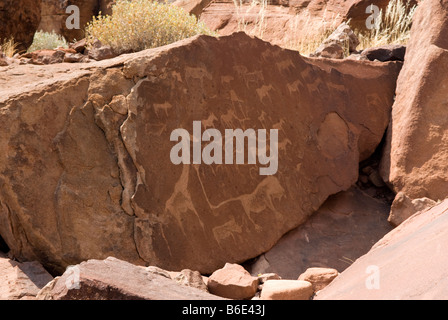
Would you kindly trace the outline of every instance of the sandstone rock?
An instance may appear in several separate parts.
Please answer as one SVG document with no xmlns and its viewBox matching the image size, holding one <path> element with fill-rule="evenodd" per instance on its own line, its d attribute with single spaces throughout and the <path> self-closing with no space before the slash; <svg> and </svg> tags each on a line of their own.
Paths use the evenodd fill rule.
<svg viewBox="0 0 448 320">
<path fill-rule="evenodd" d="M 381 9 L 385 9 L 390 0 L 355 0 L 351 1 L 335 0 L 326 1 L 316 0 L 298 0 L 268 1 L 267 6 L 252 6 L 253 0 L 237 1 L 242 6 L 235 6 L 234 0 L 221 0 L 211 2 L 202 12 L 200 18 L 208 27 L 222 35 L 228 35 L 237 31 L 245 31 L 272 43 L 284 47 L 291 48 L 303 38 L 310 38 L 322 31 L 323 26 L 332 27 L 337 26 L 345 21 L 350 21 L 350 26 L 353 30 L 357 29 L 366 31 L 366 20 L 371 15 L 365 12 L 367 7 L 372 4 L 376 5 Z M 416 0 L 407 1 L 410 6 L 416 4 Z"/>
<path fill-rule="evenodd" d="M 376 299 L 387 300 L 428 300 L 441 299 L 446 300 L 448 296 L 448 271 L 446 267 L 448 260 L 448 235 L 446 231 L 448 226 L 448 199 L 428 211 L 418 213 L 408 219 L 376 243 L 368 253 L 360 258 L 342 273 L 329 285 L 317 294 L 314 299 L 321 300 L 345 299 L 368 300 Z"/>
<path fill-rule="evenodd" d="M 404 61 L 405 51 L 406 53 L 406 47 L 402 45 L 386 45 L 378 47 L 369 48 L 362 51 L 361 55 L 371 61 L 377 60 L 382 62 L 391 61 Z"/>
<path fill-rule="evenodd" d="M 92 258 L 101 259 L 112 256 L 140 265 L 156 265 L 167 270 L 193 269 L 205 274 L 211 273 L 228 261 L 241 263 L 268 250 L 287 232 L 304 222 L 331 195 L 349 187 L 357 181 L 359 161 L 368 158 L 380 142 L 388 122 L 396 78 L 401 64 L 394 62 L 384 63 L 306 59 L 296 52 L 285 50 L 241 33 L 225 37 L 198 36 L 167 46 L 93 63 L 40 66 L 27 65 L 26 71 L 0 80 L 0 233 L 15 256 L 29 260 L 37 259 L 50 270 L 63 271 L 66 267 Z M 214 128 L 223 133 L 228 129 L 279 129 L 278 172 L 270 176 L 258 175 L 262 164 L 228 165 L 173 165 L 169 153 L 176 143 L 169 140 L 173 130 L 181 128 L 191 132 L 193 121 L 202 121 L 202 129 Z"/>
<path fill-rule="evenodd" d="M 188 269 L 183 269 L 174 279 L 175 281 L 181 285 L 192 287 L 208 292 L 208 289 L 206 284 L 204 283 L 202 275 L 197 271 L 190 270 Z"/>
<path fill-rule="evenodd" d="M 83 54 L 86 48 L 87 42 L 86 38 L 83 39 L 69 45 L 69 47 L 73 49 L 78 53 L 79 53 Z"/>
<path fill-rule="evenodd" d="M 85 62 L 85 56 L 79 53 L 66 53 L 64 57 L 63 63 L 64 62 L 73 63 L 80 62 L 84 60 Z"/>
<path fill-rule="evenodd" d="M 37 300 L 52 300 L 52 293 L 51 293 L 56 283 L 60 277 L 58 276 L 57 276 L 45 285 L 37 294 L 35 298 Z"/>
<path fill-rule="evenodd" d="M 333 281 L 339 274 L 336 269 L 328 268 L 308 268 L 305 272 L 300 275 L 298 279 L 299 280 L 307 281 L 311 283 L 313 288 L 314 292 L 321 290 Z"/>
<path fill-rule="evenodd" d="M 102 60 L 109 59 L 116 57 L 117 55 L 114 51 L 110 46 L 102 46 L 98 47 L 94 47 L 88 50 L 88 57 L 92 59 L 98 61 Z"/>
<path fill-rule="evenodd" d="M 266 273 L 258 275 L 259 282 L 262 284 L 263 284 L 268 280 L 280 280 L 281 278 L 278 274 L 274 273 Z"/>
<path fill-rule="evenodd" d="M 302 225 L 286 234 L 272 248 L 246 267 L 252 275 L 268 272 L 274 272 L 278 274 L 284 279 L 296 279 L 310 267 L 326 267 L 331 266 L 340 272 L 344 270 L 359 257 L 368 252 L 372 245 L 392 229 L 387 219 L 391 207 L 386 203 L 370 196 L 365 192 L 356 187 L 352 187 L 348 191 L 344 191 L 332 196 Z"/>
<path fill-rule="evenodd" d="M 436 202 L 430 199 L 426 198 L 419 198 L 413 200 L 406 196 L 403 192 L 399 192 L 396 196 L 391 208 L 390 214 L 388 220 L 392 225 L 397 226 L 417 212 L 426 210 L 436 205 Z"/>
<path fill-rule="evenodd" d="M 250 299 L 255 295 L 258 285 L 258 280 L 256 277 L 252 277 L 241 265 L 225 263 L 227 264 L 221 269 L 216 270 L 209 278 L 207 286 L 210 293 L 223 297 L 231 299 Z"/>
<path fill-rule="evenodd" d="M 33 41 L 34 33 L 36 32 L 41 19 L 41 0 L 4 0 L 0 2 L 0 41 L 4 40 L 8 40 L 12 37 L 18 45 L 17 49 L 20 51 L 26 51 Z"/>
<path fill-rule="evenodd" d="M 342 23 L 322 44 L 315 52 L 312 56 L 319 56 L 331 58 L 342 59 L 344 56 L 344 52 L 355 52 L 356 48 L 359 44 L 359 41 L 357 37 L 346 23 Z"/>
<path fill-rule="evenodd" d="M 370 173 L 368 177 L 370 182 L 375 186 L 377 187 L 381 187 L 385 186 L 385 184 L 380 175 L 378 171 L 376 170 L 374 170 L 374 171 Z"/>
<path fill-rule="evenodd" d="M 45 32 L 51 32 L 53 31 L 63 36 L 70 42 L 84 38 L 84 31 L 87 23 L 91 21 L 93 16 L 98 15 L 100 7 L 100 1 L 102 9 L 107 7 L 111 1 L 87 0 L 72 0 L 68 1 L 56 0 L 42 0 L 42 4 L 41 8 L 42 14 L 42 18 L 40 22 L 38 30 L 41 30 Z M 66 25 L 66 21 L 72 13 L 72 12 L 67 13 L 66 10 L 69 5 L 76 5 L 80 10 L 80 29 L 68 29 Z"/>
<path fill-rule="evenodd" d="M 365 60 L 363 61 L 370 60 L 368 59 L 364 56 L 363 56 L 359 53 L 353 53 L 349 55 L 346 59 L 347 59 L 360 61 Z"/>
<path fill-rule="evenodd" d="M 112 13 L 112 6 L 115 0 L 99 0 L 99 11 L 104 15 L 111 15 Z M 168 2 L 172 2 L 171 0 Z"/>
<path fill-rule="evenodd" d="M 340 44 L 336 43 L 327 43 L 329 44 L 322 45 L 313 53 L 309 55 L 312 57 L 319 57 L 326 58 L 339 59 L 343 59 L 345 54 L 344 49 Z"/>
<path fill-rule="evenodd" d="M 30 59 L 28 63 L 30 63 L 38 65 L 44 65 L 51 64 L 60 63 L 64 62 L 65 52 L 62 50 L 49 50 L 46 49 L 42 50 L 38 50 L 31 53 L 27 53 L 21 56 L 23 58 L 28 58 Z"/>
<path fill-rule="evenodd" d="M 8 66 L 9 65 L 7 57 L 1 52 L 0 53 L 0 67 L 4 66 Z"/>
<path fill-rule="evenodd" d="M 403 192 L 411 199 L 426 197 L 434 200 L 445 199 L 448 195 L 448 117 L 446 117 L 446 107 L 448 100 L 446 85 L 448 77 L 448 1 L 426 0 L 421 2 L 415 14 L 411 31 L 411 38 L 408 43 L 406 51 L 406 56 L 403 68 L 398 79 L 396 97 L 392 111 L 392 121 L 389 128 L 381 168 L 383 179 L 391 185 L 396 193 Z"/>
<path fill-rule="evenodd" d="M 163 276 L 169 279 L 173 279 L 172 278 L 169 272 L 163 269 L 159 268 L 155 266 L 149 266 L 145 268 L 146 271 L 162 276 Z"/>
<path fill-rule="evenodd" d="M 212 0 L 178 0 L 173 2 L 173 4 L 184 9 L 190 14 L 192 14 L 199 18 L 201 16 L 202 12 L 212 1 Z"/>
<path fill-rule="evenodd" d="M 104 260 L 91 260 L 72 267 L 76 269 L 68 269 L 56 282 L 48 295 L 46 296 L 47 300 L 218 300 L 222 298 L 210 294 L 198 289 L 179 285 L 175 281 L 126 262 L 115 258 L 110 257 Z"/>
<path fill-rule="evenodd" d="M 237 1 L 243 5 L 239 6 L 235 6 L 234 0 L 221 0 L 219 1 L 212 1 L 203 11 L 200 18 L 209 28 L 216 31 L 221 35 L 228 35 L 237 31 L 244 31 L 277 45 L 285 47 L 292 47 L 305 36 L 309 36 L 317 32 L 323 20 L 330 24 L 334 19 L 338 24 L 342 22 L 344 18 L 341 14 L 341 7 L 343 7 L 339 1 L 321 1 L 317 0 L 307 1 L 285 1 L 280 4 L 278 1 L 270 1 L 267 6 L 253 6 L 251 1 Z M 305 27 L 309 29 L 316 25 L 315 30 L 307 30 L 306 35 L 302 32 Z"/>
<path fill-rule="evenodd" d="M 263 300 L 308 300 L 312 297 L 313 293 L 313 288 L 311 283 L 307 281 L 297 280 L 269 280 L 264 283 L 263 288 L 261 292 L 260 299 Z"/>
<path fill-rule="evenodd" d="M 0 255 L 0 300 L 23 300 L 34 299 L 40 289 L 54 278 L 37 262 L 26 262 L 22 263 L 12 260 Z"/>
<path fill-rule="evenodd" d="M 351 1 L 345 1 L 347 2 L 334 1 L 341 6 L 343 13 L 342 13 L 346 20 L 350 19 L 350 26 L 354 29 L 368 31 L 366 25 L 366 21 L 371 14 L 372 13 L 366 13 L 366 8 L 370 5 L 374 5 L 384 12 L 389 4 L 390 0 L 355 0 Z M 408 5 L 408 9 L 420 2 L 420 0 L 404 0 L 403 3 Z"/>
</svg>

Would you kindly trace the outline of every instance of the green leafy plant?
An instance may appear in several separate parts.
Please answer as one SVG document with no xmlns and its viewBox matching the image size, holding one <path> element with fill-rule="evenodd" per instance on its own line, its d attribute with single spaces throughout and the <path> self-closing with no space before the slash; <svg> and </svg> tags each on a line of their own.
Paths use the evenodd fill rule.
<svg viewBox="0 0 448 320">
<path fill-rule="evenodd" d="M 195 16 L 190 15 L 181 8 L 171 5 L 148 0 L 117 0 L 112 8 L 112 15 L 94 17 L 86 28 L 87 42 L 91 45 L 97 38 L 103 45 L 109 45 L 116 53 L 133 52 L 140 51 L 145 49 L 157 47 L 199 34 L 204 34 L 215 35 L 202 22 L 198 22 Z"/>
</svg>

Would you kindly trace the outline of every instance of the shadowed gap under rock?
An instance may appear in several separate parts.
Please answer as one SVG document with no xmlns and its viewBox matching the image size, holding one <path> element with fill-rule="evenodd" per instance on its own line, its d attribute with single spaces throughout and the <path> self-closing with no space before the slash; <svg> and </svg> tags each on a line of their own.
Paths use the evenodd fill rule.
<svg viewBox="0 0 448 320">
<path fill-rule="evenodd" d="M 329 197 L 323 205 L 303 224 L 287 233 L 267 252 L 242 264 L 253 275 L 273 272 L 285 279 L 295 279 L 308 268 L 315 267 L 324 267 L 333 268 L 341 272 L 350 266 L 357 259 L 368 252 L 375 243 L 394 228 L 387 220 L 392 202 L 395 195 L 379 176 L 378 169 L 384 143 L 384 139 L 369 158 L 361 162 L 359 166 L 359 179 L 349 190 L 343 191 Z"/>
</svg>

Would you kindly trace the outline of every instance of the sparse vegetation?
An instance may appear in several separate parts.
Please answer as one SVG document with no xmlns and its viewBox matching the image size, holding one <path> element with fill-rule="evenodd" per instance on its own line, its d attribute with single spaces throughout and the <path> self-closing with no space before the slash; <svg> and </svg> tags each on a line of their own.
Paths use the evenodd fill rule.
<svg viewBox="0 0 448 320">
<path fill-rule="evenodd" d="M 263 39 L 263 35 L 266 28 L 265 14 L 268 3 L 268 0 L 254 0 L 247 6 L 242 6 L 248 1 L 240 0 L 233 0 L 234 4 L 236 8 L 238 19 L 238 27 L 239 31 L 243 31 L 248 34 Z M 247 21 L 246 17 L 253 14 L 256 16 L 255 21 Z"/>
<path fill-rule="evenodd" d="M 316 50 L 331 34 L 338 26 L 341 20 L 339 15 L 329 15 L 325 11 L 320 21 L 313 20 L 308 10 L 305 15 L 300 19 L 305 19 L 305 22 L 301 24 L 299 30 L 299 23 L 300 21 L 298 16 L 295 17 L 294 22 L 290 28 L 292 36 L 289 44 L 287 48 L 299 51 L 303 55 L 308 55 L 316 51 Z"/>
<path fill-rule="evenodd" d="M 196 17 L 188 14 L 181 8 L 172 5 L 160 3 L 147 0 L 118 0 L 112 8 L 112 15 L 94 17 L 92 22 L 88 26 L 86 30 L 88 44 L 92 44 L 95 39 L 98 39 L 102 44 L 111 46 L 116 53 L 133 52 L 139 51 L 164 45 L 199 34 L 213 34 L 202 22 L 198 22 Z"/>
<path fill-rule="evenodd" d="M 3 40 L 3 41 L 0 45 L 0 52 L 3 52 L 4 55 L 10 58 L 14 56 L 18 51 L 17 46 L 18 48 L 18 43 L 15 42 L 13 38 L 8 39 L 10 40 Z"/>
<path fill-rule="evenodd" d="M 378 18 L 378 27 L 369 31 L 360 32 L 355 30 L 355 32 L 358 36 L 360 43 L 359 49 L 363 49 L 388 44 L 406 44 L 409 39 L 413 16 L 417 6 L 410 7 L 408 3 L 403 3 L 402 0 L 391 0 L 383 13 L 382 9 Z"/>
<path fill-rule="evenodd" d="M 378 19 L 378 28 L 371 30 L 354 30 L 360 41 L 359 49 L 363 49 L 388 44 L 406 44 L 409 37 L 412 20 L 416 6 L 410 7 L 408 3 L 401 0 L 391 0 L 385 10 L 381 10 Z M 340 16 L 324 12 L 320 21 L 314 18 L 307 11 L 305 14 L 297 15 L 290 23 L 290 31 L 284 36 L 289 38 L 289 43 L 285 46 L 289 49 L 297 50 L 303 55 L 308 55 L 314 52 L 327 37 L 338 27 L 341 22 Z M 263 39 L 263 35 L 266 28 L 265 14 L 268 0 L 252 0 L 249 6 L 242 6 L 248 1 L 240 0 L 234 0 L 239 20 L 239 30 Z M 257 18 L 248 22 L 248 17 L 254 14 L 254 10 L 259 10 L 256 14 Z M 349 24 L 351 21 L 344 21 Z"/>
<path fill-rule="evenodd" d="M 32 52 L 38 50 L 50 49 L 54 49 L 60 47 L 67 48 L 68 44 L 64 37 L 53 32 L 49 33 L 41 31 L 39 31 L 35 33 L 32 45 L 29 47 L 28 52 Z"/>
</svg>

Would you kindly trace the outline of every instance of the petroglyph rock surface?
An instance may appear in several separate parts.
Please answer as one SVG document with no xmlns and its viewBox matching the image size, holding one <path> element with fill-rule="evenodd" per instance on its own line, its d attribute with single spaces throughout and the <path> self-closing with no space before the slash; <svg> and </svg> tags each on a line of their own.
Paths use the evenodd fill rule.
<svg viewBox="0 0 448 320">
<path fill-rule="evenodd" d="M 359 161 L 369 156 L 380 142 L 387 125 L 400 62 L 340 61 L 305 59 L 297 52 L 285 50 L 241 33 L 219 38 L 199 36 L 167 46 L 94 63 L 63 66 L 70 69 L 30 84 L 35 66 L 27 66 L 29 72 L 10 81 L 21 82 L 22 91 L 3 89 L 0 104 L 0 234 L 17 258 L 38 260 L 50 269 L 60 270 L 87 259 L 102 259 L 112 256 L 138 264 L 148 264 L 171 270 L 190 269 L 209 274 L 227 262 L 241 262 L 265 252 L 285 233 L 304 222 L 330 195 L 349 188 L 357 179 Z M 278 171 L 273 175 L 259 175 L 260 164 L 172 164 L 169 152 L 176 143 L 169 140 L 173 130 L 182 128 L 191 133 L 193 121 L 201 121 L 203 130 L 213 127 L 223 134 L 226 129 L 278 129 Z M 46 66 L 46 72 L 51 74 L 62 66 Z"/>
</svg>

